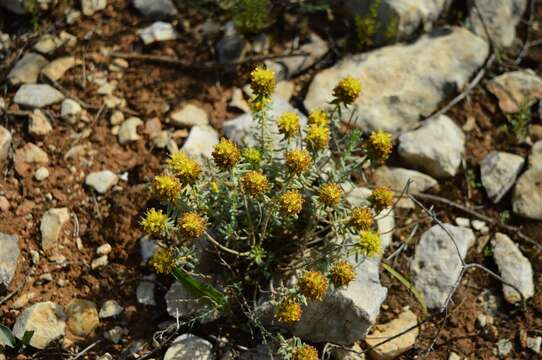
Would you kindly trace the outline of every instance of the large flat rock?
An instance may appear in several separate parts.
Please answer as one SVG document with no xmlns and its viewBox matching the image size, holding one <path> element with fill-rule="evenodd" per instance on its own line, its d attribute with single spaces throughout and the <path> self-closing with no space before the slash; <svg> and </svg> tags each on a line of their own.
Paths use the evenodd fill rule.
<svg viewBox="0 0 542 360">
<path fill-rule="evenodd" d="M 416 126 L 421 117 L 427 116 L 436 110 L 440 102 L 455 94 L 484 62 L 488 54 L 488 44 L 482 39 L 463 28 L 452 27 L 437 29 L 421 37 L 413 44 L 399 44 L 382 48 L 374 51 L 348 57 L 333 67 L 323 71 L 316 75 L 309 88 L 304 104 L 307 109 L 312 109 L 326 105 L 332 98 L 332 90 L 339 80 L 349 75 L 360 79 L 363 91 L 353 107 L 356 111 L 356 125 L 365 130 L 382 129 L 393 132 L 409 129 Z"/>
</svg>

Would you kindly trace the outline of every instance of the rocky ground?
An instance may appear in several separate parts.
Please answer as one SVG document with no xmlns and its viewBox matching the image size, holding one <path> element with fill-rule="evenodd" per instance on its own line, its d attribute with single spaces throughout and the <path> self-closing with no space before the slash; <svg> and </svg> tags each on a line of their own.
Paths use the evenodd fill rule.
<svg viewBox="0 0 542 360">
<path fill-rule="evenodd" d="M 0 3 L 0 71 L 4 85 L 0 100 L 0 321 L 20 339 L 26 330 L 35 330 L 30 345 L 20 352 L 6 348 L 2 359 L 195 359 L 270 358 L 257 352 L 258 339 L 221 319 L 180 329 L 166 342 L 159 331 L 172 324 L 184 292 L 168 278 L 155 277 L 146 264 L 157 243 L 143 234 L 137 223 L 146 206 L 152 203 L 145 189 L 145 180 L 158 173 L 166 155 L 179 149 L 205 160 L 221 134 L 242 142 L 247 123 L 247 75 L 255 63 L 264 62 L 280 76 L 273 106 L 275 114 L 291 108 L 304 113 L 328 101 L 335 82 L 349 74 L 359 78 L 363 86 L 353 126 L 366 130 L 383 129 L 394 133 L 394 155 L 385 165 L 369 172 L 369 179 L 361 179 L 349 202 L 365 201 L 367 187 L 384 183 L 401 192 L 410 178 L 410 197 L 403 197 L 378 223 L 386 248 L 382 258 L 364 264 L 352 286 L 336 294 L 320 307 L 312 308 L 292 332 L 324 350 L 326 342 L 342 345 L 330 352 L 337 359 L 380 359 L 536 359 L 542 355 L 542 2 L 514 0 L 443 1 L 410 1 L 382 0 L 399 23 L 392 40 L 378 29 L 370 46 L 358 46 L 348 16 L 367 13 L 367 0 L 344 1 L 342 7 L 309 11 L 308 2 L 276 2 L 273 21 L 258 35 L 242 36 L 225 15 L 207 2 L 159 0 L 38 0 L 30 10 L 17 0 Z M 417 290 L 411 291 L 389 269 L 403 273 Z M 403 335 L 375 348 L 380 342 L 411 328 Z M 424 295 L 427 312 L 416 297 L 416 292 Z M 391 19 L 380 13 L 383 23 Z"/>
</svg>

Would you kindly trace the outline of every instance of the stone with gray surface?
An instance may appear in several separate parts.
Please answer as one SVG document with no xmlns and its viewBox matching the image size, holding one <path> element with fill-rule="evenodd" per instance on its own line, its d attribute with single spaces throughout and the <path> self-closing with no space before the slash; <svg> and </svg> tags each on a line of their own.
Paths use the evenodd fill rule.
<svg viewBox="0 0 542 360">
<path fill-rule="evenodd" d="M 463 28 L 452 27 L 437 29 L 421 37 L 417 41 L 407 44 L 399 44 L 344 58 L 336 65 L 317 74 L 310 85 L 304 104 L 309 110 L 324 106 L 331 100 L 334 86 L 344 77 L 351 76 L 360 79 L 362 86 L 361 96 L 355 101 L 352 111 L 357 111 L 355 125 L 364 130 L 381 129 L 392 132 L 396 132 L 415 127 L 420 119 L 433 113 L 442 101 L 452 96 L 467 83 L 476 70 L 482 65 L 488 55 L 489 47 L 485 41 Z"/>
<path fill-rule="evenodd" d="M 3 287 L 7 288 L 11 282 L 15 274 L 16 269 L 18 260 L 20 253 L 18 242 L 18 236 L 16 235 L 8 234 L 0 232 L 0 291 Z"/>
<path fill-rule="evenodd" d="M 484 187 L 488 196 L 493 203 L 498 203 L 513 186 L 523 166 L 525 161 L 523 157 L 510 153 L 493 151 L 484 158 L 480 165 L 481 179 L 482 184 Z"/>
<path fill-rule="evenodd" d="M 446 301 L 458 279 L 461 271 L 462 265 L 460 258 L 464 259 L 468 250 L 475 242 L 475 236 L 472 230 L 465 228 L 444 223 L 443 227 L 437 224 L 432 227 L 423 234 L 419 242 L 416 246 L 415 254 L 410 267 L 413 282 L 416 288 L 424 294 L 425 302 L 428 308 L 433 309 L 440 309 L 445 305 Z M 451 237 L 455 240 L 456 247 Z"/>
<path fill-rule="evenodd" d="M 503 285 L 504 298 L 511 303 L 517 303 L 521 301 L 521 296 L 522 294 L 526 300 L 534 295 L 533 269 L 530 262 L 522 253 L 517 246 L 507 235 L 500 233 L 496 233 L 493 242 L 493 255 L 501 276 L 506 282 L 511 284 L 518 288 L 521 293 L 520 295 L 515 289 L 507 285 Z"/>
<path fill-rule="evenodd" d="M 404 133 L 399 136 L 399 141 L 398 152 L 402 161 L 412 167 L 418 168 L 432 176 L 439 178 L 453 177 L 458 171 L 462 161 L 465 150 L 465 136 L 461 129 L 448 116 L 442 115 L 434 119 L 430 119 L 424 122 L 421 127 L 415 130 Z"/>
</svg>

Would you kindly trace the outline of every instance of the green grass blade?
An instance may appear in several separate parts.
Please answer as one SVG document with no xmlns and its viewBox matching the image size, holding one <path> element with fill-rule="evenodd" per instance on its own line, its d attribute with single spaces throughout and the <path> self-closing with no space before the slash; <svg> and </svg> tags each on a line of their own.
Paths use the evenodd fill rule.
<svg viewBox="0 0 542 360">
<path fill-rule="evenodd" d="M 423 312 L 426 316 L 428 313 L 423 294 L 417 290 L 413 284 L 404 276 L 388 264 L 383 262 L 382 263 L 383 268 L 387 271 L 394 277 L 410 291 L 415 297 L 420 304 Z"/>
<path fill-rule="evenodd" d="M 15 348 L 16 344 L 16 340 L 12 333 L 12 331 L 7 327 L 1 324 L 0 325 L 0 346 L 3 345 L 13 348 Z"/>
<path fill-rule="evenodd" d="M 196 296 L 207 297 L 219 307 L 223 307 L 227 304 L 227 300 L 225 296 L 219 291 L 215 288 L 205 283 L 199 281 L 195 279 L 190 275 L 183 270 L 178 268 L 176 268 L 172 273 L 176 280 L 178 281 Z"/>
</svg>

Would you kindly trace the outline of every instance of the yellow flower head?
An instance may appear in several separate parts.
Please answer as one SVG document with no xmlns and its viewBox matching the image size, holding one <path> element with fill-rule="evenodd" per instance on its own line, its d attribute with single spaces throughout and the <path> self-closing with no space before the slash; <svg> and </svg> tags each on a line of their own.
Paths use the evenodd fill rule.
<svg viewBox="0 0 542 360">
<path fill-rule="evenodd" d="M 333 90 L 333 95 L 335 98 L 334 102 L 340 103 L 346 105 L 351 105 L 359 95 L 361 91 L 361 86 L 360 81 L 350 76 L 347 76 L 338 83 Z"/>
<path fill-rule="evenodd" d="M 192 239 L 196 239 L 200 237 L 204 232 L 206 228 L 206 221 L 203 217 L 198 214 L 194 212 L 189 212 L 184 214 L 179 220 L 179 230 L 181 234 L 187 238 Z"/>
<path fill-rule="evenodd" d="M 168 226 L 168 218 L 166 214 L 163 214 L 162 210 L 157 210 L 153 208 L 147 210 L 144 217 L 140 220 L 140 224 L 147 233 L 156 234 L 162 234 L 167 230 Z"/>
<path fill-rule="evenodd" d="M 329 117 L 326 111 L 319 109 L 312 111 L 309 115 L 308 120 L 308 124 L 317 126 L 326 127 L 329 125 Z"/>
<path fill-rule="evenodd" d="M 159 175 L 154 178 L 153 187 L 153 191 L 160 200 L 173 202 L 180 196 L 181 190 L 181 184 L 178 179 L 172 176 L 168 175 Z"/>
<path fill-rule="evenodd" d="M 158 273 L 165 274 L 169 274 L 175 268 L 176 264 L 175 259 L 172 253 L 168 250 L 163 248 L 158 248 L 150 260 L 150 264 L 154 269 Z"/>
<path fill-rule="evenodd" d="M 374 189 L 372 193 L 369 197 L 368 200 L 375 211 L 377 213 L 387 208 L 392 206 L 393 204 L 394 195 L 390 188 L 386 186 L 379 186 Z"/>
<path fill-rule="evenodd" d="M 259 171 L 249 171 L 241 178 L 241 182 L 243 190 L 244 191 L 252 195 L 256 195 L 264 193 L 268 191 L 269 185 L 267 177 Z"/>
<path fill-rule="evenodd" d="M 244 160 L 254 166 L 258 166 L 260 163 L 262 159 L 262 155 L 260 151 L 256 148 L 250 147 L 249 148 L 245 148 L 242 153 L 242 156 Z"/>
<path fill-rule="evenodd" d="M 353 209 L 350 220 L 350 225 L 354 227 L 358 231 L 365 231 L 371 229 L 374 223 L 374 218 L 373 214 L 369 208 L 362 208 L 358 207 Z"/>
<path fill-rule="evenodd" d="M 330 136 L 328 127 L 324 126 L 321 126 L 313 124 L 308 127 L 306 134 L 305 140 L 310 147 L 315 150 L 321 150 L 327 147 L 329 143 L 329 136 Z"/>
<path fill-rule="evenodd" d="M 331 280 L 336 287 L 343 287 L 347 286 L 350 282 L 354 280 L 355 276 L 355 272 L 353 266 L 346 261 L 342 260 L 334 264 L 330 270 L 330 274 Z"/>
<path fill-rule="evenodd" d="M 283 134 L 286 138 L 290 138 L 294 136 L 299 133 L 300 129 L 300 120 L 299 116 L 295 113 L 291 112 L 284 112 L 277 120 L 277 124 L 279 133 Z"/>
<path fill-rule="evenodd" d="M 274 71 L 267 69 L 262 66 L 257 66 L 251 73 L 251 81 L 250 85 L 252 90 L 257 97 L 270 97 L 274 90 L 276 85 L 275 75 Z"/>
<path fill-rule="evenodd" d="M 276 313 L 276 317 L 278 321 L 288 326 L 292 326 L 296 323 L 301 319 L 302 311 L 301 304 L 296 300 L 292 298 L 285 299 L 278 305 Z"/>
<path fill-rule="evenodd" d="M 191 184 L 195 182 L 201 174 L 202 170 L 200 166 L 196 161 L 189 158 L 185 153 L 181 152 L 176 152 L 171 154 L 167 162 L 168 167 L 174 175 L 178 177 L 181 182 L 187 184 Z"/>
<path fill-rule="evenodd" d="M 319 200 L 325 205 L 330 207 L 334 207 L 338 205 L 341 199 L 342 195 L 342 190 L 337 184 L 331 183 L 327 183 L 320 186 L 319 191 Z"/>
<path fill-rule="evenodd" d="M 319 360 L 319 357 L 318 352 L 316 348 L 307 344 L 303 344 L 303 345 L 295 348 L 292 353 L 293 357 L 293 360 Z"/>
<path fill-rule="evenodd" d="M 296 190 L 291 190 L 286 192 L 279 197 L 279 204 L 280 210 L 284 213 L 288 215 L 296 215 L 300 213 L 303 207 L 304 200 L 300 192 Z"/>
<path fill-rule="evenodd" d="M 390 155 L 392 151 L 393 147 L 392 139 L 392 135 L 386 132 L 382 131 L 376 131 L 371 134 L 368 140 L 365 145 L 366 152 L 370 159 L 375 160 L 382 162 L 386 160 Z"/>
<path fill-rule="evenodd" d="M 373 231 L 362 231 L 359 235 L 358 247 L 362 253 L 369 257 L 372 257 L 379 254 L 381 250 L 381 240 L 380 236 L 377 232 Z"/>
<path fill-rule="evenodd" d="M 212 155 L 214 161 L 217 166 L 223 169 L 229 169 L 233 167 L 239 160 L 241 155 L 239 148 L 233 141 L 222 138 L 218 144 L 214 148 Z"/>
<path fill-rule="evenodd" d="M 285 154 L 285 164 L 289 172 L 295 175 L 299 175 L 307 171 L 311 163 L 312 159 L 308 151 L 295 149 L 295 150 L 290 151 Z"/>
<path fill-rule="evenodd" d="M 317 271 L 306 271 L 301 278 L 298 283 L 299 290 L 306 298 L 315 301 L 322 301 L 326 294 L 328 286 L 328 281 L 326 277 L 321 273 Z"/>
</svg>

